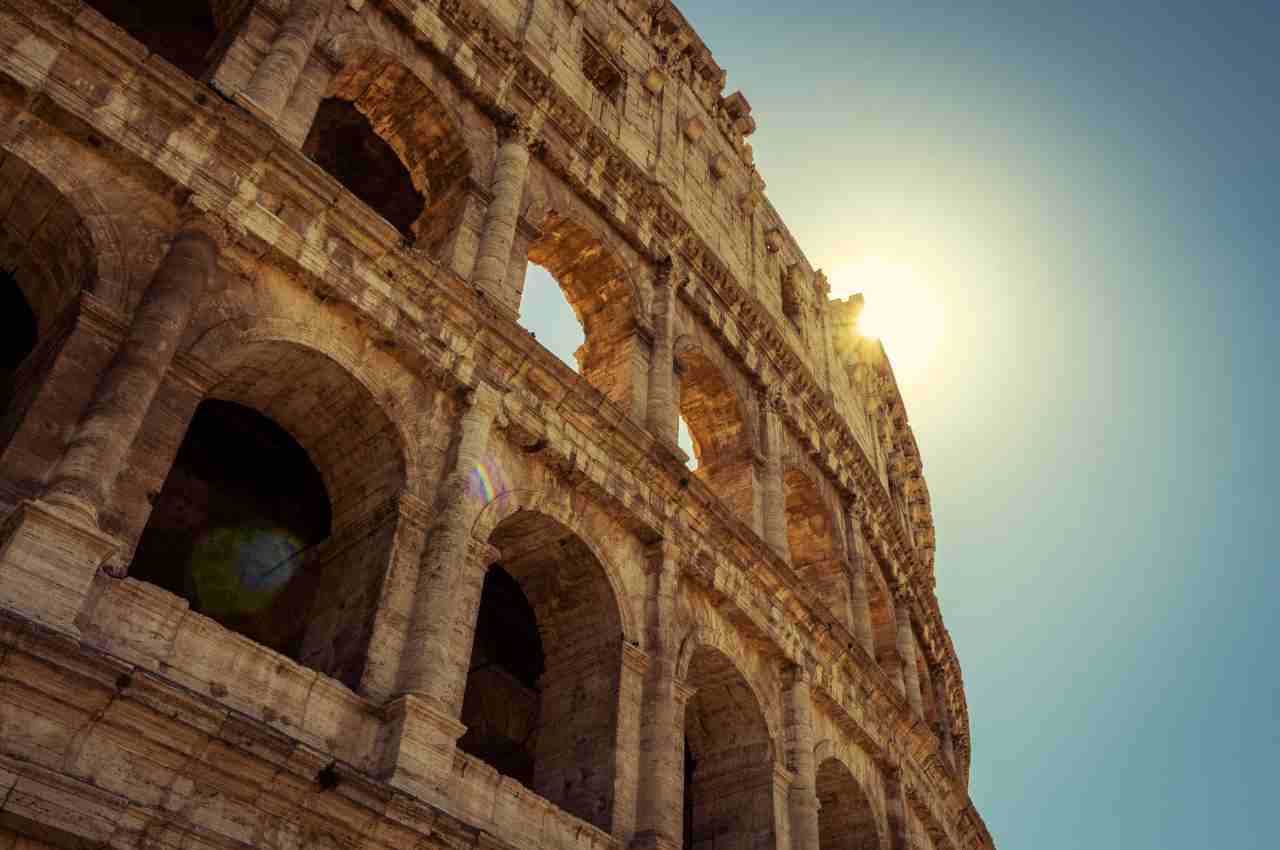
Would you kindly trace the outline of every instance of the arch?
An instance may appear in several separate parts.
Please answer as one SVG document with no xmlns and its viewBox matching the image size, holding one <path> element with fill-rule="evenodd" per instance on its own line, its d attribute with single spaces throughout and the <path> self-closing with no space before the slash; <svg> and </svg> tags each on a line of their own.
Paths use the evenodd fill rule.
<svg viewBox="0 0 1280 850">
<path fill-rule="evenodd" d="M 395 227 L 418 248 L 435 257 L 441 257 L 462 223 L 468 183 L 474 176 L 473 160 L 457 113 L 395 53 L 359 35 L 343 35 L 328 42 L 328 50 L 339 57 L 341 67 L 329 83 L 301 149 Z"/>
<path fill-rule="evenodd" d="M 845 555 L 838 515 L 832 508 L 820 483 L 804 468 L 792 463 L 786 467 L 783 474 L 788 542 L 792 565 L 798 576 L 812 588 L 819 599 L 825 600 L 836 618 L 852 632 L 854 625 L 852 586 Z"/>
<path fill-rule="evenodd" d="M 681 649 L 679 669 L 684 672 L 683 681 L 693 691 L 685 707 L 684 808 L 684 846 L 690 849 L 708 842 L 725 847 L 769 847 L 775 844 L 774 799 L 775 748 L 763 707 L 749 681 L 726 653 L 705 641 L 691 644 L 688 638 Z"/>
<path fill-rule="evenodd" d="M 819 850 L 881 850 L 884 844 L 874 809 L 868 795 L 859 783 L 848 765 L 831 753 L 831 746 L 824 747 L 820 744 L 815 750 L 816 788 L 819 804 Z"/>
<path fill-rule="evenodd" d="M 648 355 L 636 338 L 636 326 L 647 323 L 646 300 L 627 262 L 628 248 L 613 237 L 598 216 L 583 207 L 580 198 L 536 163 L 532 165 L 522 213 L 530 226 L 517 233 L 508 284 L 514 314 L 521 312 L 527 262 L 542 267 L 554 279 L 582 327 L 585 340 L 577 355 L 581 374 L 598 389 L 640 421 L 644 417 L 642 406 L 648 376 L 643 364 Z"/>
<path fill-rule="evenodd" d="M 200 79 L 206 76 L 226 46 L 220 36 L 246 14 L 252 4 L 243 0 L 146 0 L 86 0 L 87 4 L 127 32 L 150 50 L 193 78 Z"/>
<path fill-rule="evenodd" d="M 891 594 L 876 560 L 871 557 L 863 560 L 869 567 L 866 571 L 866 586 L 867 590 L 875 658 L 880 666 L 892 679 L 900 672 L 899 656 L 897 650 L 896 615 Z"/>
<path fill-rule="evenodd" d="M 408 477 L 401 434 L 370 389 L 338 361 L 318 348 L 248 333 L 207 333 L 197 346 L 220 375 L 196 413 L 141 534 L 131 569 L 138 577 L 187 596 L 196 610 L 208 607 L 194 591 L 198 570 L 212 573 L 208 581 L 229 585 L 235 600 L 229 611 L 206 610 L 226 627 L 240 631 L 354 689 L 360 682 L 384 576 L 389 565 L 398 515 L 398 502 Z M 273 491 L 292 485 L 300 501 L 308 491 L 322 490 L 330 507 L 328 528 L 314 529 L 309 538 L 262 506 L 277 502 Z M 274 449 L 249 456 L 223 454 L 238 445 L 266 445 Z M 284 464 L 285 454 L 299 456 L 315 470 L 307 479 L 301 463 Z M 215 341 L 232 339 L 236 345 L 201 350 Z M 259 564 L 257 553 L 265 546 L 273 563 Z M 174 558 L 174 547 L 186 542 L 183 557 Z M 252 629 L 240 615 L 251 609 Z"/>
<path fill-rule="evenodd" d="M 625 583 L 618 565 L 607 555 L 608 547 L 593 532 L 588 524 L 581 522 L 581 515 L 568 500 L 568 493 L 541 488 L 537 489 L 520 488 L 499 492 L 482 507 L 473 523 L 471 535 L 477 541 L 489 541 L 496 528 L 509 518 L 521 512 L 535 512 L 546 516 L 573 533 L 589 551 L 601 569 L 610 589 L 612 598 L 619 615 L 622 639 L 638 646 L 643 636 L 633 611 L 626 602 Z"/>
<path fill-rule="evenodd" d="M 84 373 L 102 359 L 99 346 L 86 338 L 76 340 L 74 355 L 64 357 L 81 293 L 91 291 L 100 283 L 98 242 L 109 227 L 100 213 L 92 227 L 81 210 L 98 208 L 93 194 L 78 190 L 69 171 L 49 170 L 59 159 L 50 155 L 39 155 L 25 133 L 0 150 L 0 299 L 0 413 L 0 468 L 4 468 L 0 505 L 35 494 L 52 461 L 62 451 L 68 408 L 74 417 L 77 404 L 85 402 L 92 387 L 85 386 Z M 44 391 L 45 386 L 60 388 L 58 399 Z M 74 372 L 73 386 L 57 378 Z M 105 253 L 108 262 L 115 258 L 109 248 Z M 0 112 L 0 122 L 10 117 Z"/>
<path fill-rule="evenodd" d="M 540 511 L 523 509 L 510 512 L 492 527 L 486 541 L 498 552 L 498 561 L 489 567 L 482 590 L 461 719 L 468 728 L 457 746 L 520 781 L 566 811 L 607 831 L 612 827 L 617 775 L 618 700 L 622 669 L 622 612 L 602 565 L 585 542 L 563 523 Z"/>
</svg>

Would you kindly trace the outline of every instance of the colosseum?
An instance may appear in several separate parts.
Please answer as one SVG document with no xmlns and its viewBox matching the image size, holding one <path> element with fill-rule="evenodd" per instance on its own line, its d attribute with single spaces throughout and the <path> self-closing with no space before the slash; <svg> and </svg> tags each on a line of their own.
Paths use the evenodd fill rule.
<svg viewBox="0 0 1280 850">
<path fill-rule="evenodd" d="M 835 300 L 767 199 L 748 141 L 757 122 L 743 93 L 725 94 L 725 73 L 674 4 L 632 0 L 0 0 L 0 850 L 359 848 L 363 850 L 990 850 L 994 843 L 968 796 L 969 724 L 960 670 L 934 594 L 934 529 L 919 454 L 884 348 L 856 332 L 861 297 Z M 557 359 L 518 322 L 530 264 L 553 276 L 586 333 L 574 369 Z M 678 446 L 681 419 L 692 437 L 692 457 Z"/>
</svg>

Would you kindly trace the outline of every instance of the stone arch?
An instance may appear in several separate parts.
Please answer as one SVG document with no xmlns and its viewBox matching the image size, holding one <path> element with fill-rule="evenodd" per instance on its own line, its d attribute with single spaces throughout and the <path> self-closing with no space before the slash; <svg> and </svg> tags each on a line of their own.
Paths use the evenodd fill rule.
<svg viewBox="0 0 1280 850">
<path fill-rule="evenodd" d="M 514 313 L 528 307 L 522 301 L 527 262 L 542 267 L 555 281 L 582 328 L 585 340 L 576 354 L 580 373 L 593 385 L 640 420 L 645 413 L 638 406 L 644 395 L 640 388 L 647 385 L 647 372 L 642 365 L 648 354 L 637 341 L 638 326 L 647 325 L 647 301 L 627 259 L 632 252 L 569 189 L 539 167 L 531 167 L 531 180 L 523 200 L 522 217 L 529 225 L 517 233 L 506 292 Z"/>
<path fill-rule="evenodd" d="M 765 708 L 748 676 L 732 661 L 709 631 L 695 628 L 686 638 L 679 653 L 678 676 L 692 692 L 685 707 L 684 738 L 684 847 L 692 847 L 711 841 L 724 846 L 772 846 L 775 842 L 774 799 L 775 742 Z"/>
<path fill-rule="evenodd" d="M 516 488 L 495 494 L 479 511 L 471 529 L 473 539 L 486 543 L 500 523 L 520 512 L 535 512 L 547 516 L 575 535 L 600 565 L 619 613 L 622 639 L 638 646 L 643 636 L 635 615 L 627 603 L 628 597 L 620 568 L 614 560 L 607 555 L 608 549 L 569 502 L 567 493 L 548 488 Z"/>
<path fill-rule="evenodd" d="M 12 120 L 20 130 L 0 148 L 0 309 L 0 470 L 0 506 L 35 495 L 53 462 L 62 452 L 68 418 L 74 419 L 94 388 L 84 377 L 104 365 L 111 352 L 92 334 L 78 333 L 83 293 L 97 293 L 111 312 L 123 312 L 125 289 L 118 235 L 112 221 L 93 192 L 78 180 L 76 169 L 53 149 L 38 142 L 42 127 L 34 117 L 17 111 L 11 113 L 0 103 L 0 122 Z"/>
<path fill-rule="evenodd" d="M 338 35 L 325 44 L 325 52 L 336 58 L 340 68 L 330 80 L 312 118 L 302 150 L 396 228 L 418 248 L 438 259 L 447 256 L 466 217 L 467 202 L 475 177 L 474 160 L 459 112 L 438 90 L 438 80 L 430 84 L 418 74 L 414 58 L 360 33 Z"/>
<path fill-rule="evenodd" d="M 792 463 L 785 466 L 783 474 L 788 541 L 792 567 L 799 577 L 814 590 L 816 597 L 825 601 L 840 622 L 851 632 L 854 628 L 852 585 L 841 531 L 840 514 L 833 507 L 820 478 L 816 479 L 808 465 Z"/>
<path fill-rule="evenodd" d="M 191 417 L 186 435 L 159 491 L 129 567 L 134 576 L 186 597 L 195 610 L 355 689 L 361 680 L 382 586 L 394 548 L 399 501 L 409 476 L 402 434 L 376 394 L 344 363 L 331 346 L 315 346 L 289 338 L 291 323 L 245 328 L 228 321 L 200 337 L 194 349 L 217 377 Z M 328 506 L 327 522 L 296 523 L 294 504 L 318 495 Z M 308 463 L 314 469 L 314 482 L 302 473 Z M 286 465 L 287 456 L 302 460 Z"/>
<path fill-rule="evenodd" d="M 900 672 L 896 633 L 897 625 L 893 596 L 878 562 L 873 556 L 868 556 L 863 559 L 867 567 L 865 571 L 874 653 L 876 660 L 880 666 L 891 678 L 895 678 Z"/>
<path fill-rule="evenodd" d="M 519 781 L 562 809 L 607 831 L 612 828 L 618 776 L 618 737 L 623 644 L 622 605 L 598 556 L 572 528 L 539 509 L 513 509 L 491 526 L 486 540 L 498 559 L 487 568 L 481 592 L 461 716 L 467 729 L 457 746 Z"/>
<path fill-rule="evenodd" d="M 819 804 L 819 850 L 880 850 L 886 845 L 870 796 L 858 781 L 851 767 L 837 755 L 829 741 L 822 741 L 815 748 L 816 788 Z"/>
</svg>

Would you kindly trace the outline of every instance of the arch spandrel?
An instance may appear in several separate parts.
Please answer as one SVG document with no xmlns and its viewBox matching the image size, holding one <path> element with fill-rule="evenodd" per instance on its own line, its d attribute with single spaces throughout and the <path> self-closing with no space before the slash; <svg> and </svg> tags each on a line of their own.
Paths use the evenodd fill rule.
<svg viewBox="0 0 1280 850">
<path fill-rule="evenodd" d="M 634 600 L 640 595 L 642 573 L 638 566 L 643 553 L 618 546 L 614 535 L 630 540 L 622 530 L 589 503 L 559 482 L 552 473 L 519 457 L 513 447 L 506 445 L 498 433 L 490 437 L 490 450 L 479 468 L 468 473 L 469 496 L 480 503 L 470 530 L 473 540 L 487 543 L 495 528 L 519 512 L 531 512 L 543 515 L 556 522 L 574 535 L 598 562 L 618 610 L 622 639 L 636 646 L 643 646 L 644 630 L 639 627 L 640 617 L 633 608 Z"/>
</svg>

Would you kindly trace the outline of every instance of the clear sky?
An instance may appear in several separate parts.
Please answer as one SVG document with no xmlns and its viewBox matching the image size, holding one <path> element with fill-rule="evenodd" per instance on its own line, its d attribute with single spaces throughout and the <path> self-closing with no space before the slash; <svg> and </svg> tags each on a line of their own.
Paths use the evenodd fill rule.
<svg viewBox="0 0 1280 850">
<path fill-rule="evenodd" d="M 680 6 L 751 103 L 760 128 L 751 139 L 770 197 L 814 265 L 827 269 L 837 294 L 860 291 L 940 317 L 936 340 L 886 334 L 924 460 L 937 526 L 937 592 L 963 668 L 972 724 L 972 795 L 1000 848 L 1270 849 L 1279 845 L 1270 815 L 1280 804 L 1280 595 L 1276 552 L 1280 513 L 1268 482 L 1280 481 L 1275 439 L 1280 406 L 1280 5 L 1142 3 L 815 3 L 798 0 L 688 0 Z M 540 339 L 568 354 L 579 330 L 531 313 Z M 865 274 L 887 266 L 900 275 Z"/>
</svg>

